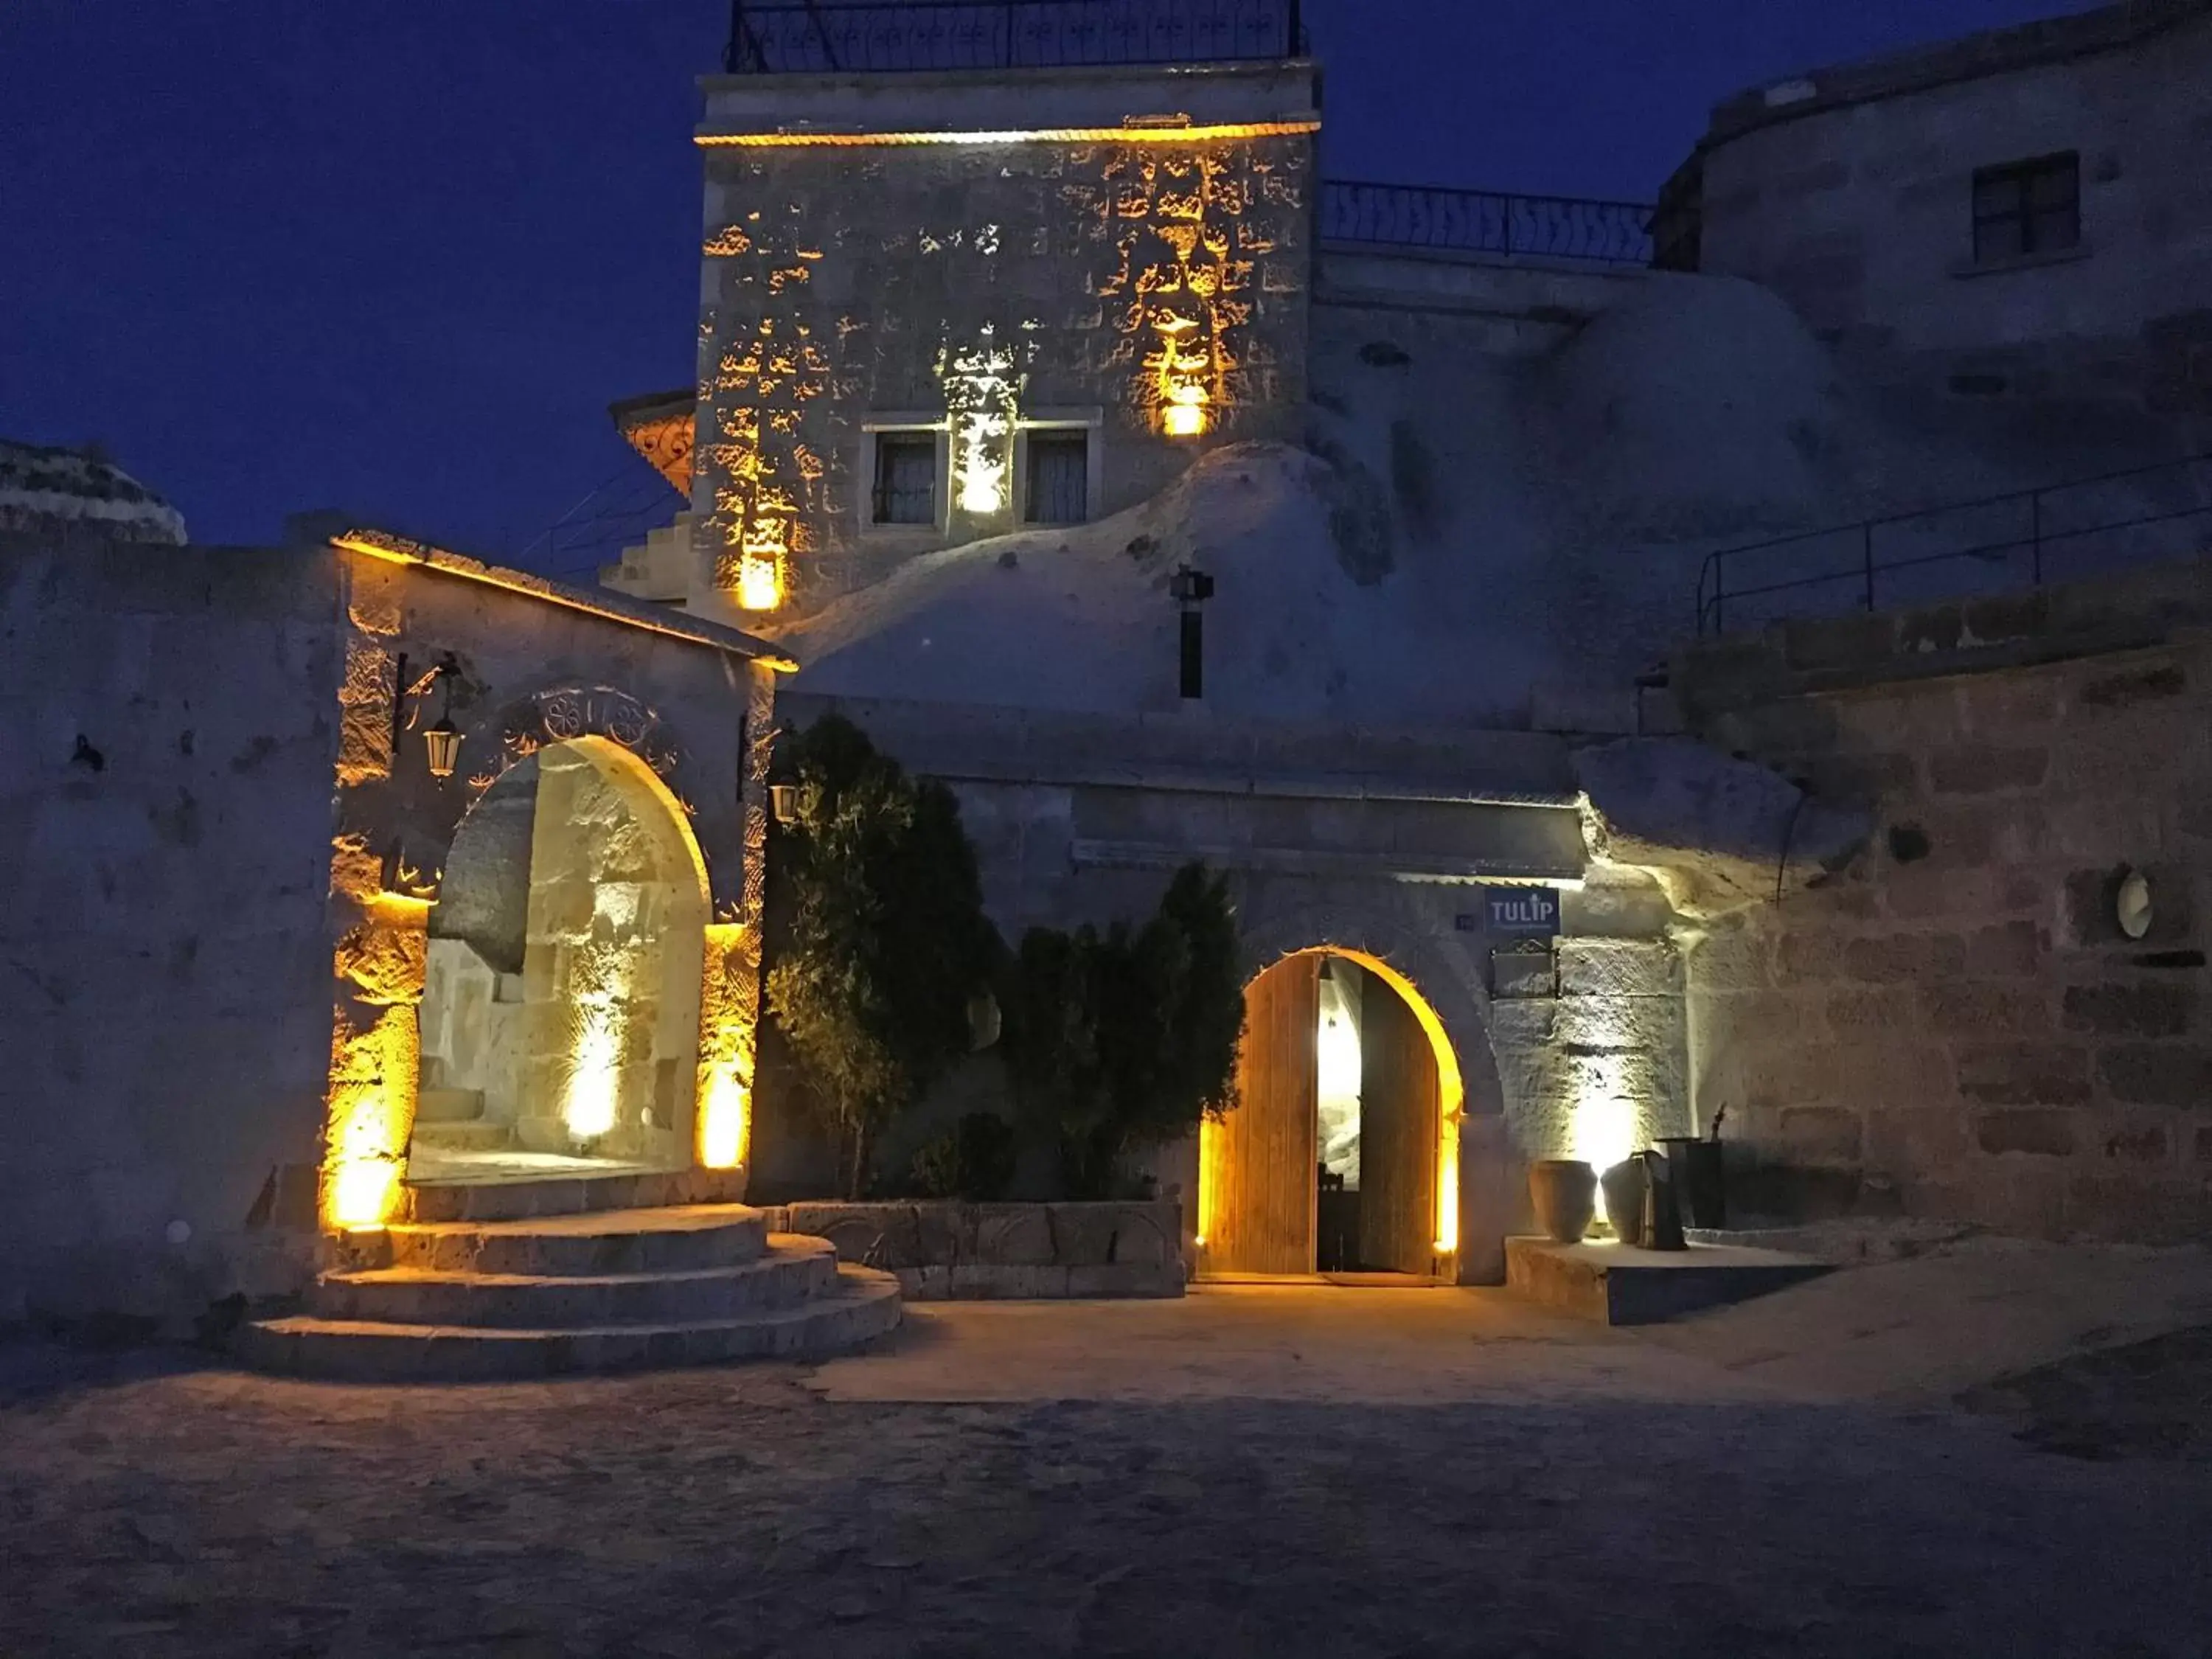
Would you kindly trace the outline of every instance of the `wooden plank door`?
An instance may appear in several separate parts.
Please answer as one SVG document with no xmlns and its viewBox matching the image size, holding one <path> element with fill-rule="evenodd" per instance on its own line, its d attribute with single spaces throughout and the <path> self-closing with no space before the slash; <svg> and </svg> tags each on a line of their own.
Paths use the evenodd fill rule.
<svg viewBox="0 0 2212 1659">
<path fill-rule="evenodd" d="M 1206 1256 L 1211 1272 L 1310 1274 L 1315 1267 L 1317 1139 L 1316 1058 L 1320 957 L 1303 955 L 1280 963 L 1256 979 L 1246 993 L 1247 1027 L 1237 1064 L 1239 1099 L 1213 1137 L 1219 1164 L 1213 1179 L 1213 1213 Z"/>
<path fill-rule="evenodd" d="M 1440 1084 L 1433 1048 L 1415 1013 L 1393 987 L 1370 973 L 1366 976 L 1361 1006 L 1362 1047 L 1360 1255 L 1362 1264 L 1370 1268 L 1425 1274 L 1431 1270 L 1436 1219 Z"/>
</svg>

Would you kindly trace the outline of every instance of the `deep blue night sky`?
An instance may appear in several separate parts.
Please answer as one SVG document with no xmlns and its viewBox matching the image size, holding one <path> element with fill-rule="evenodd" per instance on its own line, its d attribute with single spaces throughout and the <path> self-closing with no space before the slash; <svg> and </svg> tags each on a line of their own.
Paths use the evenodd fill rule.
<svg viewBox="0 0 2212 1659">
<path fill-rule="evenodd" d="M 716 67 L 728 17 L 722 0 L 0 0 L 0 435 L 58 444 L 95 441 L 185 511 L 196 541 L 270 540 L 287 511 L 331 506 L 475 551 L 510 556 L 625 460 L 604 410 L 612 398 L 685 384 L 692 374 L 700 210 L 693 76 Z M 2075 7 L 2051 0 L 1307 0 L 1310 24 L 1328 69 L 1326 167 L 1338 176 L 1644 199 L 1686 152 L 1717 98 L 1804 68 Z"/>
</svg>

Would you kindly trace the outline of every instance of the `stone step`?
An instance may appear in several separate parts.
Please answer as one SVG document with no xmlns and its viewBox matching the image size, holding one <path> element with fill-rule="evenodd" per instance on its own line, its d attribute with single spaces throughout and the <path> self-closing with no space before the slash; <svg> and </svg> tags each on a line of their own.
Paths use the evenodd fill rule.
<svg viewBox="0 0 2212 1659">
<path fill-rule="evenodd" d="M 1560 1243 L 1547 1238 L 1515 1237 L 1505 1239 L 1508 1289 L 1539 1304 L 1614 1327 L 1652 1323 L 1784 1290 L 1832 1270 L 1828 1264 L 1777 1251 L 1729 1245 L 1692 1244 L 1680 1252 L 1648 1250 L 1612 1243 Z"/>
<path fill-rule="evenodd" d="M 768 1219 L 762 1212 L 738 1204 L 699 1204 L 629 1211 L 603 1211 L 505 1221 L 394 1224 L 386 1234 L 389 1268 L 434 1273 L 586 1278 L 642 1274 L 711 1272 L 757 1261 L 768 1250 Z"/>
<path fill-rule="evenodd" d="M 405 1189 L 407 1220 L 426 1223 L 505 1220 L 665 1206 L 736 1203 L 744 1196 L 745 1171 L 689 1169 L 673 1171 L 629 1171 L 575 1176 L 541 1176 L 526 1174 L 514 1177 L 410 1183 Z"/>
<path fill-rule="evenodd" d="M 696 1271 L 553 1276 L 439 1271 L 410 1267 L 325 1273 L 309 1297 L 312 1312 L 323 1320 L 499 1328 L 592 1328 L 620 1325 L 694 1325 L 787 1308 L 835 1290 L 837 1262 L 835 1249 L 825 1240 L 783 1236 L 771 1239 L 769 1253 L 756 1261 Z"/>
<path fill-rule="evenodd" d="M 889 1274 L 847 1266 L 830 1291 L 793 1307 L 730 1319 L 665 1325 L 617 1325 L 568 1328 L 498 1329 L 325 1319 L 307 1316 L 247 1323 L 236 1333 L 234 1352 L 246 1363 L 276 1374 L 350 1382 L 404 1382 L 518 1380 L 575 1373 L 624 1370 L 755 1359 L 811 1360 L 842 1353 L 892 1332 L 902 1316 L 896 1281 Z"/>
<path fill-rule="evenodd" d="M 512 1125 L 477 1121 L 418 1121 L 413 1130 L 411 1151 L 417 1155 L 425 1152 L 489 1152 L 507 1149 L 514 1144 Z"/>
<path fill-rule="evenodd" d="M 482 1090 L 426 1086 L 419 1090 L 415 1120 L 418 1127 L 431 1124 L 454 1124 L 474 1121 L 482 1118 L 485 1099 Z"/>
</svg>

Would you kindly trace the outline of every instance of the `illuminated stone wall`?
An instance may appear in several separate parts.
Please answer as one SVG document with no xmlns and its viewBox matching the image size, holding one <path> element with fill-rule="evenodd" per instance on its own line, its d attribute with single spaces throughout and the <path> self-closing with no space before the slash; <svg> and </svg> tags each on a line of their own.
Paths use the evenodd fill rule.
<svg viewBox="0 0 2212 1659">
<path fill-rule="evenodd" d="M 702 398 L 694 496 L 702 575 L 734 604 L 778 605 L 787 619 L 878 578 L 919 550 L 1013 529 L 1013 428 L 1033 412 L 1097 411 L 1103 422 L 1103 515 L 1149 496 L 1187 466 L 1196 447 L 1254 437 L 1295 438 L 1301 424 L 1310 246 L 1312 137 L 1305 134 L 1202 141 L 1149 140 L 1136 133 L 1109 141 L 774 148 L 709 147 L 700 376 Z M 890 415 L 946 421 L 952 465 L 948 532 L 872 529 L 864 525 L 863 422 Z M 1173 95 L 1133 86 L 1126 99 Z"/>
<path fill-rule="evenodd" d="M 1970 1222 L 2014 1233 L 2156 1242 L 2201 1241 L 2212 1224 L 2212 1000 L 2204 965 L 2212 939 L 2212 587 L 2202 561 L 2032 593 L 1788 626 L 1712 641 L 1678 659 L 1673 678 L 1708 740 L 1803 775 L 1822 793 L 1877 804 L 1873 843 L 1833 881 L 1724 921 L 1690 955 L 1691 1025 L 1701 1114 L 1726 1109 L 1738 1182 L 1760 1207 L 1802 1216 L 1865 1212 Z M 2128 870 L 2145 876 L 2152 908 L 2140 939 L 2122 931 L 2117 897 Z"/>
<path fill-rule="evenodd" d="M 518 1139 L 526 1149 L 637 1160 L 659 1168 L 690 1164 L 707 905 L 681 830 L 609 755 L 565 743 L 538 752 L 540 779 L 531 852 L 526 950 L 523 974 L 524 1053 Z"/>
<path fill-rule="evenodd" d="M 691 986 L 659 999 L 660 1054 L 716 1081 L 717 1127 L 696 1123 L 697 1145 L 742 1150 L 751 1056 L 763 811 L 757 748 L 773 714 L 770 671 L 697 642 L 461 577 L 316 545 L 275 549 L 119 550 L 82 538 L 0 541 L 0 975 L 12 985 L 0 1048 L 0 1325 L 27 1313 L 131 1315 L 181 1331 L 222 1296 L 291 1290 L 314 1267 L 318 1227 L 344 1212 L 369 1217 L 393 1203 L 411 1127 L 435 894 L 463 813 L 513 763 L 560 738 L 591 736 L 624 750 L 664 785 L 705 859 L 711 899 L 696 912 Z M 411 682 L 449 652 L 458 666 L 451 714 L 465 737 L 457 775 L 432 779 L 421 731 L 443 695 L 392 717 L 401 657 Z"/>
</svg>

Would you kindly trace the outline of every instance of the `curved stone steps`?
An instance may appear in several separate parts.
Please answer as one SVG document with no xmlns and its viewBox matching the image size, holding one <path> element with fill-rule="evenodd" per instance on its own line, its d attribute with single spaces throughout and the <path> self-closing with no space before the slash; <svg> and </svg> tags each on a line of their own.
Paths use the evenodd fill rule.
<svg viewBox="0 0 2212 1659">
<path fill-rule="evenodd" d="M 541 1175 L 526 1171 L 512 1176 L 410 1182 L 405 1189 L 406 1220 L 414 1223 L 490 1222 L 649 1208 L 733 1203 L 743 1198 L 745 1171 L 690 1169 L 670 1171 L 612 1170 L 586 1175 Z"/>
<path fill-rule="evenodd" d="M 655 1208 L 612 1210 L 508 1220 L 394 1223 L 386 1232 L 390 1267 L 425 1272 L 540 1277 L 576 1277 L 701 1272 L 738 1266 L 760 1259 L 768 1250 L 767 1218 L 763 1212 L 737 1204 L 697 1204 Z"/>
<path fill-rule="evenodd" d="M 826 1240 L 777 1235 L 758 1259 L 698 1269 L 589 1274 L 538 1274 L 452 1271 L 407 1267 L 325 1273 L 317 1281 L 309 1300 L 314 1316 L 328 1321 L 518 1329 L 693 1324 L 785 1309 L 834 1291 L 838 1275 L 836 1248 Z"/>
<path fill-rule="evenodd" d="M 830 1289 L 795 1306 L 726 1319 L 669 1324 L 618 1324 L 568 1328 L 499 1328 L 331 1319 L 306 1316 L 246 1323 L 234 1338 L 238 1357 L 262 1370 L 296 1376 L 358 1382 L 440 1382 L 519 1380 L 574 1374 L 682 1366 L 746 1359 L 826 1358 L 890 1334 L 902 1319 L 898 1285 L 892 1274 L 842 1266 Z"/>
</svg>

